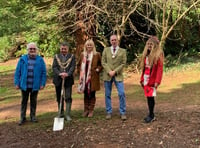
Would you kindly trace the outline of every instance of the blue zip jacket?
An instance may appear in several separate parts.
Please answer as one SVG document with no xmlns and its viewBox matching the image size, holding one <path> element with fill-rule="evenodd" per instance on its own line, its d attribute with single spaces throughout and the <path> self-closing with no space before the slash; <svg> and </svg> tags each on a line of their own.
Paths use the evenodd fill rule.
<svg viewBox="0 0 200 148">
<path fill-rule="evenodd" d="M 14 77 L 14 82 L 15 86 L 19 86 L 21 90 L 27 91 L 27 82 L 28 64 L 28 53 L 20 58 L 18 63 L 16 69 Z M 46 76 L 46 66 L 44 61 L 42 57 L 38 55 L 37 54 L 33 72 L 34 73 L 33 80 L 33 91 L 38 91 L 40 88 L 40 86 L 45 86 L 47 77 Z"/>
</svg>

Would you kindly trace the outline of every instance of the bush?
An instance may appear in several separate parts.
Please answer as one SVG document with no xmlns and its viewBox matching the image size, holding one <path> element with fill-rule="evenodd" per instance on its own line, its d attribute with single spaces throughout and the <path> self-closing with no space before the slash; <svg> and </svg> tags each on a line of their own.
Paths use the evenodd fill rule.
<svg viewBox="0 0 200 148">
<path fill-rule="evenodd" d="M 5 61 L 9 59 L 9 54 L 10 44 L 8 38 L 9 37 L 1 37 L 0 40 L 0 61 Z"/>
<path fill-rule="evenodd" d="M 8 51 L 4 49 L 5 50 L 0 50 L 0 62 L 3 62 L 8 60 L 9 59 L 8 55 Z"/>
<path fill-rule="evenodd" d="M 18 51 L 14 54 L 16 55 L 14 56 L 19 57 L 27 53 L 27 49 L 22 49 Z"/>
</svg>

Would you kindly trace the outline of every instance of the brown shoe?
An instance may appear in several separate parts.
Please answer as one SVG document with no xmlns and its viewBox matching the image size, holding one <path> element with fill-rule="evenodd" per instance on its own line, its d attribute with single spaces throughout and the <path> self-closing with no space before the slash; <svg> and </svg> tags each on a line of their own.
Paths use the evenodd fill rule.
<svg viewBox="0 0 200 148">
<path fill-rule="evenodd" d="M 88 111 L 84 111 L 82 115 L 83 117 L 87 117 L 89 112 Z"/>
<path fill-rule="evenodd" d="M 89 118 L 93 117 L 93 111 L 90 111 L 88 115 Z"/>
<path fill-rule="evenodd" d="M 111 119 L 112 115 L 111 114 L 107 114 L 106 117 L 107 120 Z"/>
<path fill-rule="evenodd" d="M 123 115 L 121 115 L 121 120 L 126 120 L 127 118 L 125 114 Z"/>
</svg>

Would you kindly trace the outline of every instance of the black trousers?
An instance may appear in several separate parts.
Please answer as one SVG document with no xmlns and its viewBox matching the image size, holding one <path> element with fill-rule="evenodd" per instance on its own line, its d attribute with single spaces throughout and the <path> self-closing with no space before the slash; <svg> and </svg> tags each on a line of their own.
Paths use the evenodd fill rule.
<svg viewBox="0 0 200 148">
<path fill-rule="evenodd" d="M 65 101 L 68 103 L 72 103 L 72 96 L 71 98 L 72 92 L 72 86 L 68 86 L 70 87 L 65 87 Z M 61 95 L 62 86 L 60 85 L 61 86 L 57 86 L 55 87 L 56 91 L 56 94 L 57 102 L 60 103 Z"/>
<path fill-rule="evenodd" d="M 87 87 L 84 91 L 84 98 L 91 99 L 92 98 L 96 98 L 96 91 L 91 91 L 89 95 L 87 89 Z"/>
<path fill-rule="evenodd" d="M 31 119 L 35 118 L 36 114 L 37 99 L 38 91 L 32 91 L 32 89 L 27 89 L 26 91 L 22 90 L 21 92 L 22 96 L 21 107 L 21 118 L 22 120 L 26 118 L 26 114 L 28 99 L 30 95 L 30 117 Z"/>
<path fill-rule="evenodd" d="M 154 113 L 155 101 L 154 97 L 147 97 L 147 101 L 149 112 L 149 116 L 153 118 L 154 117 Z"/>
</svg>

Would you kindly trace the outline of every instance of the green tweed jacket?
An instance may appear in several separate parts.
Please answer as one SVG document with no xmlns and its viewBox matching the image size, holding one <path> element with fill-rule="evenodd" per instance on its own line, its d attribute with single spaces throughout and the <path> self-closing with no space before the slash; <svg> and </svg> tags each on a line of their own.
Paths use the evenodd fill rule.
<svg viewBox="0 0 200 148">
<path fill-rule="evenodd" d="M 116 74 L 115 77 L 116 81 L 123 81 L 123 69 L 126 64 L 127 58 L 126 54 L 126 50 L 122 48 L 119 48 L 114 58 L 113 56 L 112 58 L 111 47 L 107 47 L 105 48 L 104 49 L 104 50 L 102 54 L 102 65 L 104 69 L 102 70 L 104 71 L 103 74 L 103 80 L 106 81 L 110 81 L 111 79 L 110 75 L 109 77 L 109 72 L 113 70 L 117 73 Z"/>
</svg>

